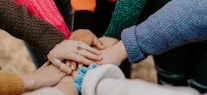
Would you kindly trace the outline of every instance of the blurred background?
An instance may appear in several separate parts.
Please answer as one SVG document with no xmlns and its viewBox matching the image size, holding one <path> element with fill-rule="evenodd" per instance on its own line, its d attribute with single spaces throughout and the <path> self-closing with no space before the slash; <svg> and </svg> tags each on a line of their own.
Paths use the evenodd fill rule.
<svg viewBox="0 0 207 95">
<path fill-rule="evenodd" d="M 28 52 L 22 41 L 9 35 L 6 31 L 0 29 L 0 65 L 2 69 L 16 73 L 20 75 L 30 74 L 36 70 L 36 69 L 33 63 L 32 62 Z M 152 56 L 149 56 L 148 58 L 138 64 L 134 64 L 132 65 L 132 69 L 131 78 L 133 79 L 138 78 L 146 80 L 146 81 L 155 82 L 157 81 L 156 71 L 154 67 L 154 64 Z"/>
</svg>

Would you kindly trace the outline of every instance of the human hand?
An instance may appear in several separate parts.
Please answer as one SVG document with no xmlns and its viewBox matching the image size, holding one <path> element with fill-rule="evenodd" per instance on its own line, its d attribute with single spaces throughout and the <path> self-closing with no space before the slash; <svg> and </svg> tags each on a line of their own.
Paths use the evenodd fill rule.
<svg viewBox="0 0 207 95">
<path fill-rule="evenodd" d="M 89 65 L 95 61 L 101 60 L 102 58 L 100 56 L 101 52 L 96 49 L 91 47 L 83 42 L 71 40 L 64 40 L 64 41 L 58 44 L 49 52 L 48 56 L 47 56 L 49 61 L 61 70 L 69 74 L 73 73 L 72 72 L 71 68 L 69 68 L 67 64 L 65 64 L 62 62 L 64 59 L 74 61 L 80 63 L 82 63 L 86 65 Z"/>
<path fill-rule="evenodd" d="M 96 61 L 96 63 L 101 64 L 114 64 L 118 66 L 120 66 L 123 60 L 125 60 L 127 58 L 127 54 L 123 45 L 122 41 L 119 41 L 118 43 L 112 46 L 101 51 L 102 53 L 101 52 L 101 57 L 104 58 L 100 61 Z"/>
<path fill-rule="evenodd" d="M 104 46 L 106 48 L 110 47 L 117 43 L 118 41 L 119 43 L 119 39 L 117 39 L 110 37 L 106 37 L 104 36 L 100 38 L 99 39 Z"/>
<path fill-rule="evenodd" d="M 90 30 L 86 29 L 77 29 L 79 30 L 75 30 L 72 34 L 69 39 L 72 40 L 81 41 L 87 43 L 88 45 L 96 47 L 98 49 L 104 49 L 104 47 L 101 42 L 96 36 L 96 35 L 91 32 Z"/>
<path fill-rule="evenodd" d="M 61 71 L 53 65 L 48 62 L 46 62 L 42 67 L 32 74 L 31 75 L 23 76 L 22 77 L 22 78 L 24 82 L 25 87 L 25 91 L 27 91 L 37 89 L 42 87 L 51 86 L 52 86 L 58 83 L 58 82 L 67 74 Z"/>
</svg>

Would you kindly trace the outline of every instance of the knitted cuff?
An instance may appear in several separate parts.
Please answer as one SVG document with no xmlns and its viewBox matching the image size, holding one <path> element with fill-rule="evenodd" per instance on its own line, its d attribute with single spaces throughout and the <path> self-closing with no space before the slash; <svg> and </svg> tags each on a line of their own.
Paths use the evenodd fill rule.
<svg viewBox="0 0 207 95">
<path fill-rule="evenodd" d="M 111 24 L 110 22 L 109 26 L 104 34 L 104 36 L 115 38 L 120 40 L 121 38 L 121 33 L 123 29 L 123 27 L 124 25 L 120 23 L 120 22 L 119 20 L 117 24 L 117 21 L 111 21 Z"/>
<path fill-rule="evenodd" d="M 16 94 L 14 95 L 19 95 L 23 93 L 24 91 L 24 83 L 23 81 L 19 76 L 14 73 L 4 71 L 0 71 L 1 78 L 0 79 L 0 86 L 1 84 L 0 93 L 2 95 L 12 95 Z"/>
<path fill-rule="evenodd" d="M 93 69 L 99 66 L 96 64 L 91 64 L 88 68 L 84 67 L 79 69 L 77 78 L 74 80 L 74 84 L 76 87 L 79 93 L 80 95 L 82 91 L 82 82 L 85 76 L 88 71 L 89 70 Z"/>
<path fill-rule="evenodd" d="M 77 30 L 78 29 L 88 29 L 92 31 L 94 25 L 93 24 L 93 12 L 84 10 L 82 11 L 77 11 L 75 12 L 74 21 L 74 30 L 73 31 Z"/>
</svg>

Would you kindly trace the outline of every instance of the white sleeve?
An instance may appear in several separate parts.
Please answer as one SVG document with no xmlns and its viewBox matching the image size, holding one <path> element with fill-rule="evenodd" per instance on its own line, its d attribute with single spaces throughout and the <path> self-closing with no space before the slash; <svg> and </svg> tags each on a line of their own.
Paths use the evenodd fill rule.
<svg viewBox="0 0 207 95">
<path fill-rule="evenodd" d="M 127 79 L 125 78 L 122 72 L 117 66 L 111 65 L 102 65 L 95 69 L 89 70 L 86 75 L 83 81 L 82 90 L 82 94 L 85 95 L 200 95 L 196 90 L 186 87 L 179 87 L 165 86 L 152 83 L 137 79 L 133 80 Z"/>
</svg>

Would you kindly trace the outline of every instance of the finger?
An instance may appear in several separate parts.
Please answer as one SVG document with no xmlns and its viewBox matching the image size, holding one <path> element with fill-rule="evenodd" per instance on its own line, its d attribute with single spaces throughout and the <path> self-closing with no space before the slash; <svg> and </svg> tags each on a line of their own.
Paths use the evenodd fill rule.
<svg viewBox="0 0 207 95">
<path fill-rule="evenodd" d="M 92 45 L 96 46 L 97 48 L 103 50 L 105 48 L 101 41 L 96 37 L 94 37 L 93 40 Z"/>
<path fill-rule="evenodd" d="M 75 71 L 72 73 L 72 76 L 75 80 L 77 77 L 77 71 Z"/>
<path fill-rule="evenodd" d="M 78 69 L 82 68 L 83 66 L 83 64 L 82 63 L 78 63 Z"/>
<path fill-rule="evenodd" d="M 64 63 L 69 67 L 71 66 L 71 64 L 69 60 L 68 60 Z"/>
<path fill-rule="evenodd" d="M 37 70 L 40 70 L 48 66 L 50 63 L 51 62 L 47 61 Z"/>
<path fill-rule="evenodd" d="M 78 54 L 87 58 L 94 60 L 101 60 L 102 58 L 98 55 L 96 55 L 83 49 L 79 50 L 78 49 L 77 54 Z"/>
<path fill-rule="evenodd" d="M 76 70 L 76 69 L 77 65 L 76 67 L 77 63 L 75 61 L 71 61 L 71 66 L 70 67 L 73 71 Z"/>
<path fill-rule="evenodd" d="M 82 42 L 81 41 L 80 46 L 81 48 L 86 50 L 90 52 L 95 54 L 100 55 L 102 53 L 100 51 L 94 48 L 93 48 L 90 46 Z"/>
<path fill-rule="evenodd" d="M 61 61 L 58 59 L 49 55 L 48 54 L 48 58 L 52 64 L 58 68 L 59 68 L 61 63 L 63 62 Z M 63 64 L 64 64 L 65 63 L 63 63 Z"/>
<path fill-rule="evenodd" d="M 93 61 L 84 57 L 80 55 L 75 53 L 71 53 L 71 54 L 65 56 L 66 59 L 72 60 L 76 62 L 86 64 L 84 65 L 89 65 L 95 62 L 93 62 Z"/>
<path fill-rule="evenodd" d="M 59 69 L 64 72 L 68 74 L 71 74 L 72 73 L 72 69 L 67 66 L 66 64 L 62 63 L 61 62 Z"/>
<path fill-rule="evenodd" d="M 62 71 L 68 74 L 71 74 L 72 72 L 72 70 L 65 64 L 61 61 L 56 58 L 52 58 L 49 56 L 48 56 L 50 59 L 53 65 L 54 65 Z"/>
</svg>

